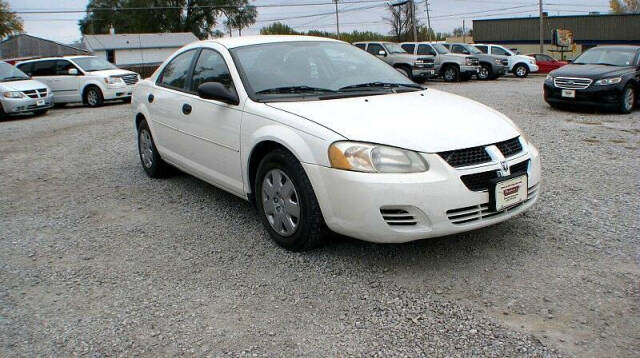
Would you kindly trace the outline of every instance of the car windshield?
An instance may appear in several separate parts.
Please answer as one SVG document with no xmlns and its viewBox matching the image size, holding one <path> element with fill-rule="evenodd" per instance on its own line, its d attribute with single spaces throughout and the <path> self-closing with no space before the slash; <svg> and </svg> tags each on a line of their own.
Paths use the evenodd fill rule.
<svg viewBox="0 0 640 358">
<path fill-rule="evenodd" d="M 73 61 L 86 72 L 98 71 L 105 70 L 116 69 L 118 68 L 106 60 L 95 57 L 81 57 L 79 58 L 74 58 Z"/>
<path fill-rule="evenodd" d="M 30 77 L 20 70 L 9 64 L 4 62 L 0 62 L 0 82 L 16 81 L 21 80 L 26 80 Z"/>
<path fill-rule="evenodd" d="M 483 52 L 481 51 L 475 47 L 467 44 L 466 44 L 462 46 L 472 54 L 480 54 Z"/>
<path fill-rule="evenodd" d="M 635 57 L 636 53 L 635 49 L 631 49 L 609 48 L 604 47 L 600 48 L 596 48 L 588 50 L 576 59 L 573 63 L 576 64 L 597 64 L 619 66 L 631 66 Z"/>
<path fill-rule="evenodd" d="M 231 50 L 234 60 L 242 75 L 245 87 L 253 99 L 260 101 L 271 101 L 285 97 L 309 100 L 320 99 L 319 96 L 333 96 L 330 97 L 366 95 L 376 92 L 380 94 L 389 93 L 401 90 L 417 90 L 421 88 L 384 62 L 358 48 L 345 43 L 321 41 L 295 41 L 253 45 L 236 48 Z"/>
<path fill-rule="evenodd" d="M 434 47 L 439 54 L 449 54 L 450 52 L 444 45 L 440 44 L 433 44 L 432 46 Z"/>
<path fill-rule="evenodd" d="M 395 43 L 384 43 L 385 46 L 389 52 L 389 53 L 393 54 L 398 53 L 402 54 L 407 53 L 399 44 Z"/>
</svg>

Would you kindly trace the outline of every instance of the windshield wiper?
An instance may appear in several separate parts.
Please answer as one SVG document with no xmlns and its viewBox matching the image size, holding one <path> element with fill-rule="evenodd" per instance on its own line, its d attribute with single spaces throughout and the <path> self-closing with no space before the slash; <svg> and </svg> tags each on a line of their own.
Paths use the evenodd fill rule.
<svg viewBox="0 0 640 358">
<path fill-rule="evenodd" d="M 620 65 L 608 63 L 598 63 L 599 65 L 612 66 L 616 67 L 620 67 Z"/>
<path fill-rule="evenodd" d="M 425 88 L 417 84 L 406 84 L 398 83 L 376 82 L 371 82 L 369 83 L 365 83 L 346 86 L 339 89 L 339 91 L 342 91 L 356 89 L 386 89 L 402 87 L 413 88 L 421 90 Z"/>
<path fill-rule="evenodd" d="M 293 94 L 298 93 L 337 93 L 337 91 L 329 89 L 313 87 L 309 86 L 301 85 L 303 86 L 289 86 L 273 88 L 262 90 L 255 93 L 258 94 L 285 94 L 289 93 Z"/>
</svg>

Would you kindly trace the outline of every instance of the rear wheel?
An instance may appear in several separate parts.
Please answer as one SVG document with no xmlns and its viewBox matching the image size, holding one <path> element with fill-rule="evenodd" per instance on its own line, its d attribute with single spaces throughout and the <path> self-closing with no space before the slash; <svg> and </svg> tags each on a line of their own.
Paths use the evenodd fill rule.
<svg viewBox="0 0 640 358">
<path fill-rule="evenodd" d="M 153 178 L 157 178 L 166 177 L 170 172 L 170 167 L 159 155 L 149 128 L 147 122 L 143 120 L 138 127 L 138 146 L 141 163 L 147 175 Z"/>
<path fill-rule="evenodd" d="M 98 107 L 102 105 L 104 101 L 104 99 L 101 91 L 98 87 L 94 86 L 90 86 L 85 90 L 84 97 L 84 102 L 90 107 Z"/>
<path fill-rule="evenodd" d="M 486 64 L 482 64 L 477 75 L 478 79 L 481 80 L 488 80 L 492 78 L 492 70 L 490 65 Z"/>
<path fill-rule="evenodd" d="M 516 76 L 520 78 L 524 78 L 528 76 L 529 72 L 529 70 L 527 66 L 523 64 L 519 64 L 514 68 L 513 72 Z"/>
<path fill-rule="evenodd" d="M 443 77 L 446 82 L 458 82 L 460 79 L 460 72 L 457 66 L 450 65 L 445 68 L 443 73 Z"/>
<path fill-rule="evenodd" d="M 631 84 L 627 84 L 623 90 L 622 95 L 620 99 L 619 110 L 621 113 L 626 114 L 630 113 L 633 109 L 635 104 L 636 98 L 636 94 L 634 88 Z"/>
<path fill-rule="evenodd" d="M 293 251 L 301 251 L 311 249 L 323 245 L 326 241 L 329 231 L 325 223 L 312 186 L 301 164 L 291 153 L 283 149 L 276 149 L 265 156 L 259 165 L 254 186 L 256 203 L 263 224 L 275 242 L 286 249 Z"/>
</svg>

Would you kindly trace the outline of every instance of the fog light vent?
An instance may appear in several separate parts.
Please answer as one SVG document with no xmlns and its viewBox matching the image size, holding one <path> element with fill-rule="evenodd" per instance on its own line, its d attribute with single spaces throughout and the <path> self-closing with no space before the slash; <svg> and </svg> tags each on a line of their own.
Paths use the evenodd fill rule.
<svg viewBox="0 0 640 358">
<path fill-rule="evenodd" d="M 384 220 L 388 225 L 393 226 L 416 226 L 417 222 L 416 218 L 406 210 L 402 209 L 390 208 L 379 209 Z"/>
</svg>

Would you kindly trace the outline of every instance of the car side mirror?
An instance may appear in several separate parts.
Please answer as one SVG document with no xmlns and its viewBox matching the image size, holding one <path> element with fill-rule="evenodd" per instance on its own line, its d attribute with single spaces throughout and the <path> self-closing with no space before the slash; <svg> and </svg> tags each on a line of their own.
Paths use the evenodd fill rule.
<svg viewBox="0 0 640 358">
<path fill-rule="evenodd" d="M 380 50 L 378 53 L 379 56 L 385 56 L 386 58 L 387 54 L 384 50 Z"/>
<path fill-rule="evenodd" d="M 200 98 L 219 101 L 225 103 L 229 104 L 238 105 L 239 101 L 238 95 L 234 92 L 225 87 L 222 83 L 218 82 L 207 82 L 200 85 L 197 90 L 197 93 Z"/>
<path fill-rule="evenodd" d="M 78 75 L 79 74 L 78 70 L 74 68 L 70 68 L 69 70 L 68 68 L 68 74 L 74 76 Z"/>
</svg>

